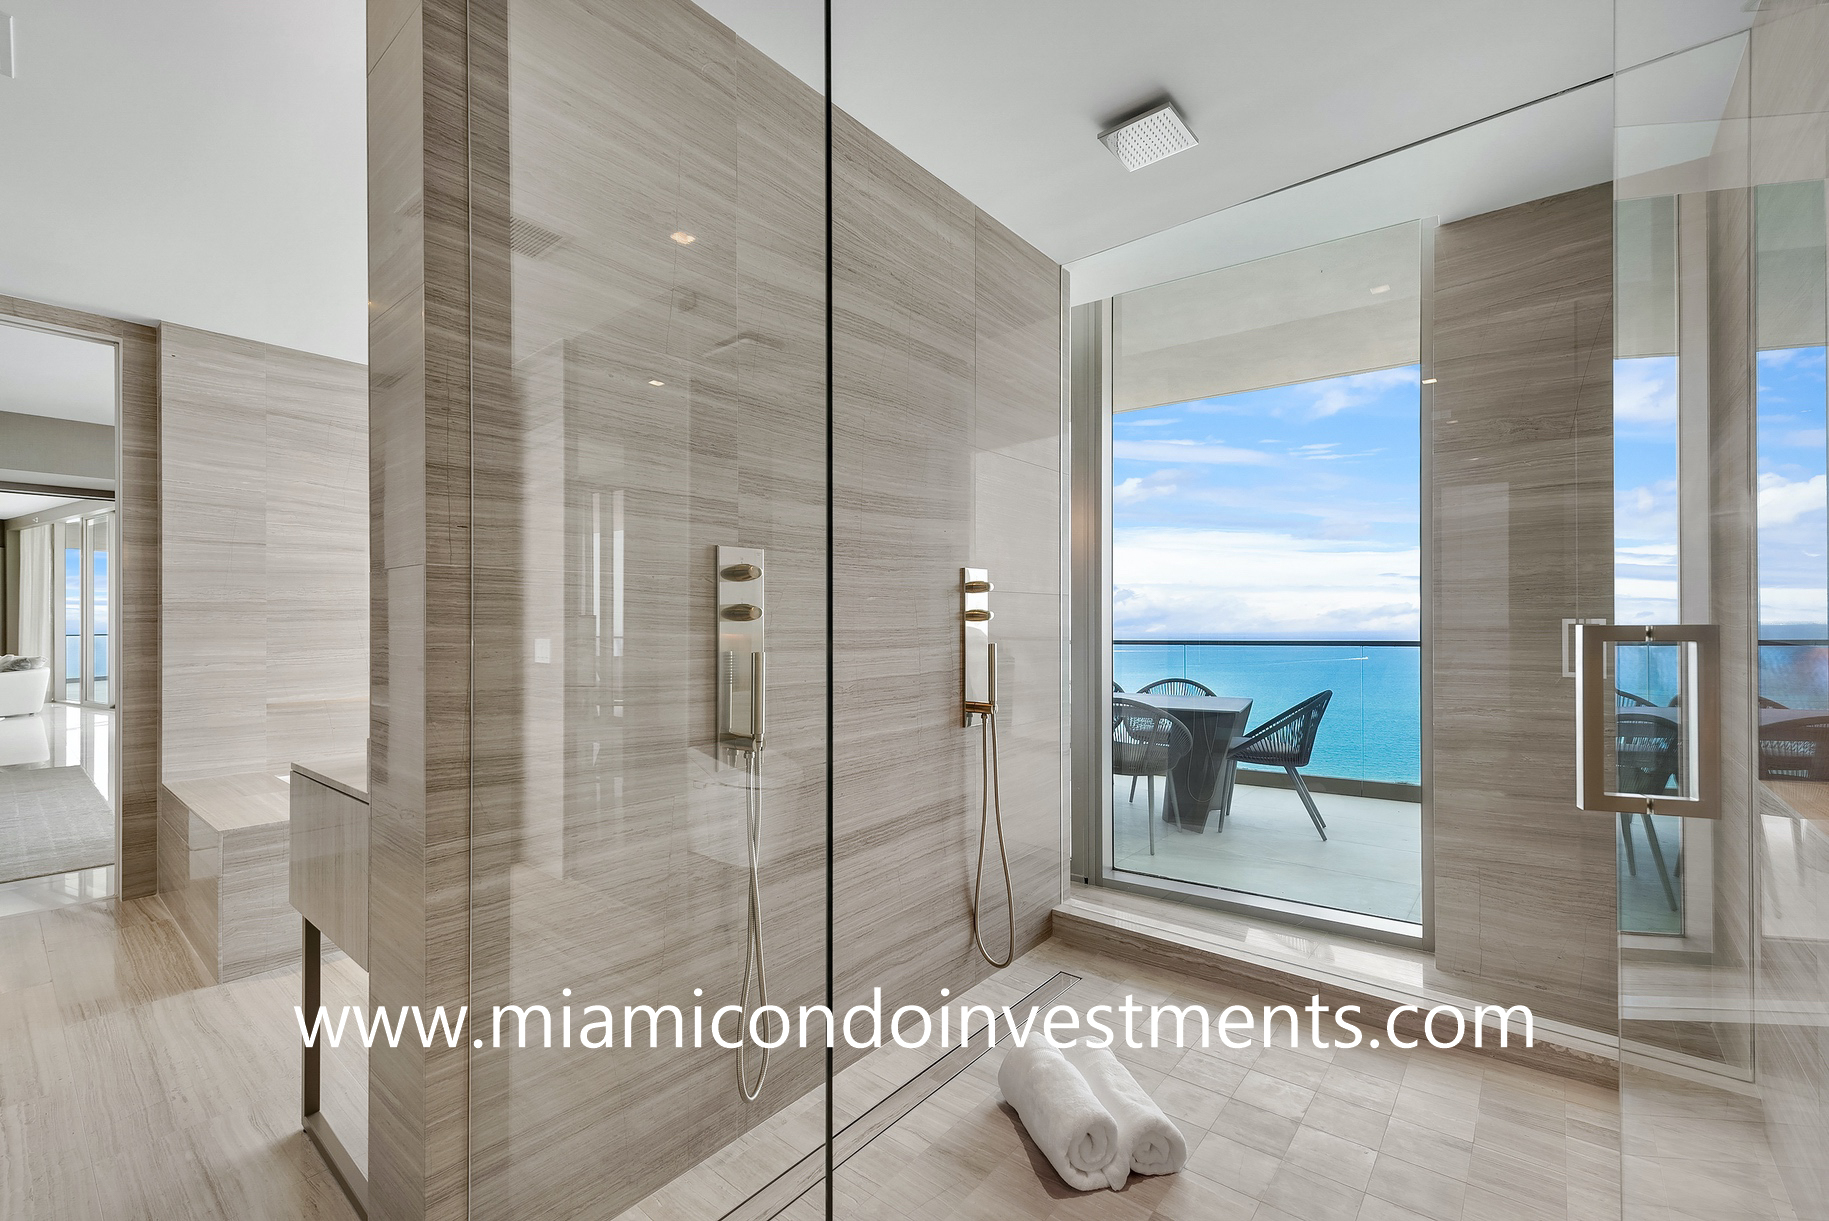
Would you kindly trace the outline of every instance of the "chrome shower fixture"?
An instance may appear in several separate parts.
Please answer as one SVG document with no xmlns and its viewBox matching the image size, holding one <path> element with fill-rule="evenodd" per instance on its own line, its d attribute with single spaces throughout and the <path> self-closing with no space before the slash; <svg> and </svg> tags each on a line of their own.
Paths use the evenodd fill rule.
<svg viewBox="0 0 1829 1221">
<path fill-rule="evenodd" d="M 744 1100 L 754 1102 L 760 1095 L 769 1066 L 769 1048 L 763 1046 L 753 1087 L 750 1083 L 748 1041 L 754 995 L 759 1010 L 769 1007 L 764 950 L 761 880 L 762 757 L 766 738 L 766 686 L 764 552 L 760 549 L 719 546 L 716 550 L 717 586 L 718 714 L 720 756 L 741 762 L 744 771 L 745 825 L 748 881 L 745 966 L 740 1002 L 743 1027 L 737 1052 L 737 1081 Z"/>
<path fill-rule="evenodd" d="M 766 716 L 765 646 L 766 642 L 764 554 L 760 548 L 716 547 L 717 584 L 718 714 L 720 745 L 736 752 L 762 749 Z"/>
<path fill-rule="evenodd" d="M 997 969 L 1008 965 L 1014 958 L 1015 939 L 1013 893 L 1001 814 L 996 718 L 998 692 L 997 645 L 990 640 L 989 624 L 995 619 L 988 602 L 994 587 L 985 569 L 961 568 L 961 622 L 963 637 L 962 697 L 964 724 L 969 729 L 975 715 L 981 724 L 982 754 L 982 793 L 979 844 L 973 891 L 971 920 L 974 945 L 985 961 Z M 994 818 L 1006 895 L 1006 912 L 1009 923 L 1009 943 L 1005 956 L 1000 961 L 987 950 L 982 933 L 982 873 Z"/>
<path fill-rule="evenodd" d="M 973 715 L 994 713 L 996 704 L 996 645 L 990 641 L 989 625 L 995 616 L 989 607 L 989 596 L 994 588 L 985 569 L 963 568 L 961 572 L 961 603 L 964 652 L 963 695 L 964 726 L 970 727 Z"/>
</svg>

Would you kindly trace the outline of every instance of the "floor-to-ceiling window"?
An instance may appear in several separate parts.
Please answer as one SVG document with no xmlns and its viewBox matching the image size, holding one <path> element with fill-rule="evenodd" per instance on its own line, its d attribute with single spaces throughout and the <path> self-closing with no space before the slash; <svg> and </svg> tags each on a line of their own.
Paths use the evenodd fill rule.
<svg viewBox="0 0 1829 1221">
<path fill-rule="evenodd" d="M 1416 927 L 1423 921 L 1420 565 L 1421 372 L 1418 360 L 1421 229 L 1406 224 L 1126 294 L 1115 302 L 1111 505 L 1113 769 L 1107 867 L 1114 880 L 1222 902 L 1271 903 Z"/>
</svg>

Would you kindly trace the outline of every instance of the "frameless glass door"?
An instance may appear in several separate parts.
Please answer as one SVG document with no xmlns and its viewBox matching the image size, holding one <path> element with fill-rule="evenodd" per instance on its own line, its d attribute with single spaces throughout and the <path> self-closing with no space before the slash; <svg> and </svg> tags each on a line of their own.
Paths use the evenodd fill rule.
<svg viewBox="0 0 1829 1221">
<path fill-rule="evenodd" d="M 1586 807 L 1618 821 L 1619 1001 L 1624 1218 L 1820 1216 L 1829 1169 L 1829 1112 L 1820 1018 L 1829 972 L 1829 877 L 1822 783 L 1829 778 L 1829 567 L 1824 505 L 1825 317 L 1829 304 L 1823 153 L 1829 120 L 1820 84 L 1829 50 L 1829 5 L 1779 0 L 1744 6 L 1711 42 L 1670 47 L 1662 5 L 1624 0 L 1617 5 L 1616 121 L 1616 295 L 1615 431 L 1617 627 L 1588 628 L 1590 661 L 1612 667 L 1592 674 L 1582 750 L 1605 774 L 1584 776 Z M 1719 639 L 1714 659 L 1689 653 L 1683 636 Z"/>
</svg>

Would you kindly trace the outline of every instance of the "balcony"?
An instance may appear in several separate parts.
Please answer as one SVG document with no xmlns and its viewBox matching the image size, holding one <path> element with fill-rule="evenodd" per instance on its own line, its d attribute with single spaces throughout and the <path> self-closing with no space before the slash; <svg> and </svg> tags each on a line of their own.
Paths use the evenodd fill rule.
<svg viewBox="0 0 1829 1221">
<path fill-rule="evenodd" d="M 1420 767 L 1420 648 L 1416 641 L 1121 641 L 1113 642 L 1113 678 L 1129 694 L 1163 678 L 1192 679 L 1219 695 L 1251 699 L 1250 729 L 1323 689 L 1334 693 L 1317 735 L 1312 760 L 1301 772 L 1327 825 L 1328 840 L 1321 840 L 1284 772 L 1239 764 L 1224 830 L 1216 814 L 1203 832 L 1198 810 L 1182 809 L 1182 825 L 1159 820 L 1151 854 L 1146 781 L 1114 777 L 1113 866 L 1120 871 L 1412 924 L 1422 922 Z M 1158 817 L 1166 802 L 1164 780 L 1155 781 Z"/>
</svg>

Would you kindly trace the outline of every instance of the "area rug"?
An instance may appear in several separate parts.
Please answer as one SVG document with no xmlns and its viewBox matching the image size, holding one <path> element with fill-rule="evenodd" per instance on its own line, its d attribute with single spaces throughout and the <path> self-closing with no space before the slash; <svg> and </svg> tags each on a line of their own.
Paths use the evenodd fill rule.
<svg viewBox="0 0 1829 1221">
<path fill-rule="evenodd" d="M 50 875 L 111 864 L 114 856 L 114 817 L 110 806 L 80 766 L 0 769 L 0 882 Z"/>
</svg>

